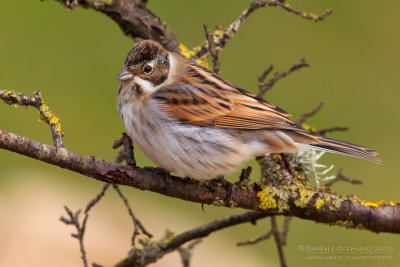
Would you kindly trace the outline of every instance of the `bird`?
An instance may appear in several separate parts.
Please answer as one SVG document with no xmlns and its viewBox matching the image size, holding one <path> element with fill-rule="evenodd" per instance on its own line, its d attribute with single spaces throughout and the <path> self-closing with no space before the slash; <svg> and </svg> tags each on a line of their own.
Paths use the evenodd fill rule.
<svg viewBox="0 0 400 267">
<path fill-rule="evenodd" d="M 122 70 L 117 77 L 120 82 L 117 101 L 118 111 L 124 122 L 127 132 L 133 141 L 155 164 L 169 172 L 174 172 L 181 176 L 194 178 L 200 180 L 224 176 L 235 171 L 245 161 L 270 153 L 290 153 L 311 149 L 316 149 L 360 158 L 375 162 L 381 162 L 376 156 L 377 152 L 369 148 L 338 140 L 314 135 L 297 126 L 289 117 L 289 113 L 258 96 L 234 85 L 210 69 L 197 64 L 178 54 L 169 51 L 158 42 L 151 40 L 143 40 L 136 43 L 129 52 L 123 64 Z"/>
</svg>

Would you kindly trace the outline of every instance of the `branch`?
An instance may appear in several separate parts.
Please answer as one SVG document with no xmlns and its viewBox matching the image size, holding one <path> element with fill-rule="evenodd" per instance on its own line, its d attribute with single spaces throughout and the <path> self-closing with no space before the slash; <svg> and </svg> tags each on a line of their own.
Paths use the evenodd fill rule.
<svg viewBox="0 0 400 267">
<path fill-rule="evenodd" d="M 50 124 L 52 134 L 53 142 L 56 147 L 63 147 L 63 143 L 61 137 L 62 139 L 63 134 L 61 131 L 61 123 L 59 123 L 59 119 L 50 109 L 45 103 L 42 97 L 40 90 L 34 92 L 34 97 L 26 96 L 21 93 L 19 93 L 12 91 L 0 90 L 0 97 L 5 103 L 10 104 L 25 106 L 32 106 L 36 108 L 39 112 L 40 121 L 41 120 L 45 121 L 49 126 Z"/>
<path fill-rule="evenodd" d="M 71 234 L 71 236 L 77 239 L 78 239 L 80 247 L 81 257 L 83 261 L 84 267 L 88 267 L 86 253 L 83 242 L 83 237 L 85 232 L 87 219 L 88 219 L 88 213 L 86 213 L 83 221 L 82 224 L 79 221 L 79 217 L 81 210 L 78 210 L 78 211 L 74 213 L 66 206 L 64 207 L 67 213 L 69 218 L 63 217 L 63 215 L 60 219 L 60 222 L 61 221 L 68 225 L 74 225 L 77 231 L 77 233 L 75 234 Z"/>
<path fill-rule="evenodd" d="M 178 249 L 187 242 L 205 237 L 216 231 L 239 224 L 247 222 L 254 222 L 260 219 L 268 216 L 268 214 L 262 211 L 253 211 L 244 213 L 232 215 L 209 223 L 198 227 L 175 236 L 171 233 L 168 233 L 166 237 L 160 242 L 143 242 L 144 248 L 142 249 L 133 249 L 127 258 L 115 265 L 115 267 L 143 266 L 156 261 L 161 258 L 166 254 Z M 193 247 L 196 243 L 192 243 Z"/>
<path fill-rule="evenodd" d="M 283 246 L 284 244 L 281 233 L 280 233 L 277 225 L 276 218 L 275 216 L 272 216 L 271 219 L 272 230 L 277 248 L 281 264 L 281 267 L 287 267 L 286 261 L 283 250 Z"/>
<path fill-rule="evenodd" d="M 309 67 L 309 64 L 304 60 L 306 59 L 301 59 L 299 63 L 296 63 L 291 66 L 289 70 L 275 73 L 274 77 L 265 82 L 265 80 L 268 75 L 273 69 L 273 65 L 270 65 L 268 69 L 265 71 L 263 73 L 258 79 L 259 90 L 258 97 L 263 97 L 266 92 L 271 89 L 276 82 L 281 79 L 285 77 L 291 73 L 304 67 Z"/>
<path fill-rule="evenodd" d="M 214 36 L 210 30 L 208 29 L 206 24 L 204 24 L 204 28 L 208 45 L 208 49 L 213 60 L 213 70 L 217 73 L 219 73 L 220 69 L 220 64 L 218 55 L 218 51 L 214 40 Z"/>
<path fill-rule="evenodd" d="M 400 233 L 400 203 L 396 202 L 375 201 L 364 201 L 354 196 L 342 196 L 322 187 L 318 189 L 307 187 L 295 181 L 291 184 L 279 186 L 261 186 L 253 184 L 247 188 L 242 188 L 234 183 L 230 188 L 219 186 L 209 181 L 200 181 L 182 178 L 170 175 L 161 169 L 148 167 L 144 168 L 125 166 L 105 161 L 92 156 L 81 155 L 64 148 L 58 148 L 35 141 L 0 129 L 0 148 L 8 150 L 88 176 L 104 182 L 130 186 L 143 190 L 147 190 L 168 196 L 194 202 L 230 207 L 238 207 L 250 210 L 263 210 L 269 215 L 280 215 L 293 216 L 322 223 L 344 226 L 350 228 L 361 228 L 370 230 L 374 232 L 381 232 Z"/>
<path fill-rule="evenodd" d="M 312 13 L 307 13 L 299 9 L 292 7 L 284 1 L 280 0 L 272 0 L 268 1 L 258 0 L 254 0 L 247 9 L 243 11 L 241 15 L 226 29 L 224 31 L 218 30 L 214 32 L 215 37 L 217 40 L 215 41 L 216 49 L 219 50 L 223 48 L 229 41 L 234 35 L 245 20 L 248 17 L 256 10 L 263 7 L 273 7 L 277 6 L 282 8 L 290 13 L 297 15 L 305 19 L 310 20 L 316 22 L 321 21 L 334 11 L 331 9 L 324 11 L 321 15 L 316 15 Z M 201 46 L 198 51 L 196 55 L 191 58 L 192 61 L 195 61 L 208 53 L 208 44 L 205 40 Z"/>
<path fill-rule="evenodd" d="M 201 241 L 201 239 L 197 239 L 192 242 L 186 247 L 182 247 L 182 246 L 178 248 L 178 251 L 181 257 L 182 261 L 184 267 L 190 267 L 190 259 L 192 255 L 194 247 L 200 243 Z"/>
<path fill-rule="evenodd" d="M 309 112 L 304 113 L 299 116 L 299 117 L 295 122 L 296 125 L 300 127 L 302 127 L 302 125 L 305 121 L 307 118 L 311 117 L 317 113 L 323 107 L 324 103 L 324 101 L 321 101 L 314 109 Z"/>
<path fill-rule="evenodd" d="M 134 215 L 132 210 L 130 206 L 127 198 L 123 195 L 118 186 L 119 185 L 113 184 L 114 189 L 116 190 L 120 198 L 123 200 L 124 204 L 128 211 L 129 215 L 131 218 L 133 222 L 134 226 L 134 232 L 132 236 L 131 241 L 132 247 L 133 245 L 134 247 L 136 238 L 140 233 L 141 232 L 145 235 L 150 238 L 154 237 L 153 236 L 152 234 L 148 232 L 139 219 Z"/>
<path fill-rule="evenodd" d="M 349 129 L 348 127 L 336 126 L 332 126 L 334 127 L 330 127 L 321 129 L 315 131 L 314 134 L 322 136 L 324 136 L 328 133 L 338 131 L 348 131 Z"/>
<path fill-rule="evenodd" d="M 95 0 L 97 1 L 89 0 L 56 0 L 64 5 L 69 11 L 79 5 L 88 9 L 93 9 L 107 15 L 117 23 L 125 34 L 137 41 L 145 39 L 151 39 L 159 42 L 170 51 L 179 52 L 178 47 L 179 43 L 175 36 L 171 32 L 165 23 L 158 17 L 146 8 L 146 1 L 143 0 L 138 3 L 132 0 Z"/>
<path fill-rule="evenodd" d="M 334 179 L 328 182 L 323 186 L 328 187 L 330 187 L 337 182 L 341 181 L 348 182 L 354 184 L 362 184 L 362 180 L 354 179 L 352 179 L 343 175 L 342 173 L 343 169 L 341 167 L 338 173 Z"/>
</svg>

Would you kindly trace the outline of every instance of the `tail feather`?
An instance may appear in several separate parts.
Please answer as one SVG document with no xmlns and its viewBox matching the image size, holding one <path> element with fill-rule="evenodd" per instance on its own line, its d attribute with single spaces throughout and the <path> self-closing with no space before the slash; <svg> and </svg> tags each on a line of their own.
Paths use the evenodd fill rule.
<svg viewBox="0 0 400 267">
<path fill-rule="evenodd" d="M 345 155 L 354 157 L 378 163 L 382 161 L 376 157 L 378 153 L 375 151 L 369 148 L 354 144 L 334 139 L 318 136 L 312 135 L 306 132 L 302 131 L 286 131 L 285 133 L 291 137 L 300 147 L 305 147 L 317 149 L 333 153 Z"/>
<path fill-rule="evenodd" d="M 323 137 L 316 137 L 320 143 L 314 144 L 308 144 L 308 146 L 333 153 L 341 154 L 359 158 L 377 163 L 379 163 L 382 161 L 376 157 L 378 153 L 372 149 L 368 148 L 358 145 L 342 141 Z"/>
</svg>

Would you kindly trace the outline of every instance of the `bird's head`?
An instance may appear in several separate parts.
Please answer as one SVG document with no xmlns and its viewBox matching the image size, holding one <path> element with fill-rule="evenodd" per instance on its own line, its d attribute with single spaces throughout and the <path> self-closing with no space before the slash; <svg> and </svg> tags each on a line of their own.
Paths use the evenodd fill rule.
<svg viewBox="0 0 400 267">
<path fill-rule="evenodd" d="M 124 62 L 123 68 L 117 77 L 122 83 L 133 82 L 142 87 L 143 90 L 149 93 L 156 87 L 162 83 L 167 79 L 170 67 L 169 53 L 162 45 L 157 42 L 150 40 L 145 40 L 137 43 L 135 45 L 128 54 Z"/>
</svg>

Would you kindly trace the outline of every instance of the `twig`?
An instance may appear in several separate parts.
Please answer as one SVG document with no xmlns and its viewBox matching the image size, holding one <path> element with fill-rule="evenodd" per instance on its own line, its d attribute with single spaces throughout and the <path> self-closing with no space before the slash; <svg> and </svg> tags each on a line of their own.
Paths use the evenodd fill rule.
<svg viewBox="0 0 400 267">
<path fill-rule="evenodd" d="M 255 239 L 247 240 L 249 241 L 238 242 L 237 245 L 238 246 L 252 245 L 268 239 L 272 236 L 273 232 L 271 229 L 268 233 L 261 235 Z"/>
<path fill-rule="evenodd" d="M 274 65 L 270 65 L 268 69 L 258 78 L 259 90 L 258 96 L 261 97 L 269 90 L 272 88 L 277 81 L 285 77 L 291 73 L 304 67 L 308 67 L 310 65 L 304 60 L 306 59 L 301 59 L 299 63 L 296 63 L 291 66 L 288 71 L 276 72 L 274 76 L 274 77 L 265 82 L 265 79 L 270 72 L 272 71 Z"/>
<path fill-rule="evenodd" d="M 186 267 L 190 267 L 190 261 L 194 247 L 199 244 L 202 240 L 203 239 L 199 239 L 195 240 L 186 247 L 182 247 L 182 246 L 178 248 L 178 251 L 181 257 L 183 266 Z"/>
<path fill-rule="evenodd" d="M 88 214 L 91 209 L 92 208 L 104 197 L 105 193 L 110 185 L 109 183 L 105 183 L 100 193 L 93 199 L 88 203 L 85 209 L 84 213 L 87 214 Z"/>
<path fill-rule="evenodd" d="M 268 239 L 274 234 L 274 229 L 272 229 L 267 233 L 259 236 L 255 239 L 251 239 L 247 241 L 239 242 L 238 241 L 237 246 L 239 246 L 252 245 Z M 293 217 L 289 216 L 287 217 L 285 217 L 284 225 L 283 226 L 283 230 L 281 234 L 281 241 L 283 246 L 285 246 L 286 245 L 287 235 L 289 228 L 290 223 Z M 276 216 L 271 216 L 271 218 L 274 217 Z"/>
<path fill-rule="evenodd" d="M 290 223 L 293 218 L 294 217 L 288 216 L 286 217 L 285 218 L 283 227 L 282 236 L 282 244 L 285 245 L 286 245 L 288 230 L 289 232 L 289 227 Z"/>
<path fill-rule="evenodd" d="M 242 169 L 239 179 L 240 180 L 236 183 L 240 186 L 247 186 L 250 181 L 250 177 L 252 170 L 251 166 L 246 167 L 248 168 Z"/>
<path fill-rule="evenodd" d="M 299 116 L 299 118 L 294 123 L 300 127 L 301 127 L 303 123 L 304 123 L 306 119 L 314 115 L 323 107 L 324 103 L 324 101 L 321 101 L 314 109 L 309 112 L 304 113 Z"/>
<path fill-rule="evenodd" d="M 348 131 L 349 129 L 348 127 L 334 126 L 335 127 L 331 127 L 320 129 L 315 131 L 314 134 L 322 136 L 324 136 L 328 133 L 338 131 Z"/>
<path fill-rule="evenodd" d="M 65 209 L 69 217 L 70 218 L 63 217 L 63 215 L 60 219 L 60 222 L 61 221 L 68 225 L 74 225 L 77 231 L 77 233 L 75 234 L 71 234 L 71 236 L 77 239 L 78 239 L 80 247 L 81 255 L 81 259 L 82 257 L 84 267 L 88 267 L 86 253 L 83 242 L 83 238 L 85 230 L 88 214 L 85 214 L 84 220 L 83 220 L 82 224 L 80 224 L 79 219 L 79 217 L 81 210 L 78 210 L 78 211 L 74 213 L 66 206 L 64 206 Z"/>
<path fill-rule="evenodd" d="M 122 193 L 119 188 L 118 185 L 114 184 L 113 185 L 114 189 L 116 190 L 119 196 L 123 201 L 125 206 L 126 207 L 131 218 L 133 222 L 134 226 L 134 232 L 131 239 L 132 246 L 134 246 L 136 237 L 140 234 L 140 231 L 144 234 L 150 238 L 154 237 L 153 236 L 152 234 L 147 231 L 143 225 L 140 220 L 139 220 L 135 217 L 127 199 Z"/>
<path fill-rule="evenodd" d="M 73 235 L 71 236 L 78 239 L 79 241 L 80 249 L 81 253 L 81 257 L 83 261 L 84 266 L 87 267 L 87 261 L 86 252 L 84 246 L 83 239 L 90 210 L 101 200 L 104 195 L 110 184 L 105 184 L 102 189 L 100 193 L 93 199 L 88 203 L 86 207 L 84 212 L 85 216 L 82 222 L 82 224 L 80 224 L 79 219 L 79 217 L 81 210 L 78 210 L 78 211 L 74 213 L 66 206 L 64 206 L 65 210 L 66 210 L 69 217 L 70 218 L 66 218 L 63 216 L 61 216 L 60 220 L 66 224 L 69 225 L 74 225 L 78 233 L 74 234 L 70 234 Z"/>
<path fill-rule="evenodd" d="M 206 37 L 206 39 L 208 43 L 208 49 L 213 60 L 213 70 L 217 73 L 219 73 L 220 69 L 220 64 L 218 55 L 218 51 L 217 51 L 215 42 L 214 41 L 214 36 L 212 32 L 208 29 L 206 24 L 203 25 L 205 31 Z"/>
<path fill-rule="evenodd" d="M 126 165 L 129 166 L 134 167 L 136 166 L 136 162 L 133 151 L 133 145 L 132 141 L 129 136 L 125 133 L 122 133 L 122 137 L 119 139 L 114 141 L 113 145 L 113 149 L 116 149 L 123 145 L 123 149 L 119 151 L 114 162 L 119 164 L 125 160 L 126 160 Z"/>
<path fill-rule="evenodd" d="M 136 166 L 136 162 L 133 151 L 133 145 L 132 141 L 129 136 L 125 133 L 122 133 L 123 137 L 122 138 L 124 147 L 126 164 L 128 166 L 134 167 Z"/>
<path fill-rule="evenodd" d="M 39 112 L 40 119 L 46 122 L 51 127 L 52 135 L 53 142 L 55 147 L 63 147 L 62 137 L 64 135 L 61 131 L 61 123 L 59 122 L 59 118 L 55 115 L 45 103 L 42 97 L 40 90 L 34 92 L 34 97 L 24 95 L 24 94 L 12 91 L 0 90 L 0 97 L 5 103 L 10 104 L 25 106 L 32 106 L 36 108 Z"/>
<path fill-rule="evenodd" d="M 124 149 L 123 149 L 119 150 L 119 151 L 114 162 L 118 164 L 121 164 L 126 158 L 126 154 Z"/>
<path fill-rule="evenodd" d="M 126 158 L 126 154 L 125 149 L 120 149 L 118 153 L 114 162 L 118 164 L 122 163 Z M 116 149 L 123 145 L 123 137 L 122 137 L 119 139 L 115 140 L 112 147 L 114 148 L 112 149 Z"/>
<path fill-rule="evenodd" d="M 244 213 L 232 215 L 223 218 L 198 227 L 175 236 L 172 235 L 163 242 L 155 242 L 147 243 L 143 249 L 134 249 L 127 258 L 115 265 L 115 267 L 121 267 L 136 266 L 140 261 L 140 266 L 144 266 L 148 264 L 156 261 L 165 255 L 179 248 L 187 242 L 208 236 L 210 234 L 224 228 L 247 222 L 254 222 L 260 219 L 268 216 L 268 214 L 262 211 L 253 211 Z"/>
<path fill-rule="evenodd" d="M 311 20 L 315 22 L 321 21 L 334 11 L 331 9 L 324 11 L 321 15 L 316 15 L 312 13 L 307 13 L 293 7 L 283 1 L 277 0 L 264 1 L 260 0 L 255 0 L 250 4 L 249 8 L 243 11 L 241 15 L 226 29 L 223 31 L 219 30 L 214 33 L 215 39 L 216 50 L 222 49 L 234 35 L 247 17 L 251 15 L 256 9 L 263 7 L 278 6 L 287 11 L 291 13 L 299 16 L 305 19 Z M 191 60 L 194 61 L 208 53 L 208 47 L 207 42 L 204 42 L 198 52 Z"/>
<path fill-rule="evenodd" d="M 115 149 L 116 149 L 122 146 L 123 144 L 123 137 L 121 137 L 121 138 L 114 141 L 112 148 Z"/>
<path fill-rule="evenodd" d="M 286 261 L 283 250 L 283 242 L 281 233 L 279 231 L 276 220 L 276 216 L 271 216 L 271 222 L 272 230 L 277 248 L 278 250 L 281 266 L 281 267 L 285 267 L 287 266 Z"/>
<path fill-rule="evenodd" d="M 327 187 L 331 187 L 334 183 L 341 181 L 349 182 L 353 184 L 362 184 L 363 182 L 362 180 L 354 179 L 352 179 L 343 175 L 342 172 L 343 169 L 341 167 L 338 173 L 334 179 L 328 182 L 323 186 Z"/>
<path fill-rule="evenodd" d="M 267 90 L 268 89 L 264 89 L 264 92 L 262 92 L 263 88 L 265 84 L 265 82 L 264 82 L 266 78 L 270 73 L 273 69 L 275 67 L 271 64 L 258 78 L 259 93 L 258 95 L 262 97 Z"/>
</svg>

